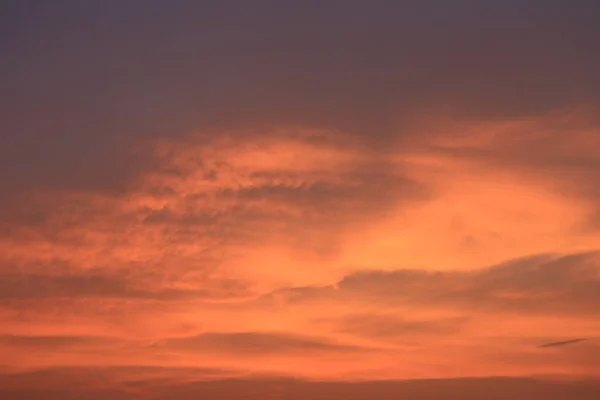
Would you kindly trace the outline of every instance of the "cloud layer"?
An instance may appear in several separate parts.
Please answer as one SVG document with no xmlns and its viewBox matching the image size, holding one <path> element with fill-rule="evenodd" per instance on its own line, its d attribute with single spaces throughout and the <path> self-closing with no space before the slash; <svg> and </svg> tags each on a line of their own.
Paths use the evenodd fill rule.
<svg viewBox="0 0 600 400">
<path fill-rule="evenodd" d="M 8 95 L 0 99 L 0 314 L 0 389 L 7 397 L 53 395 L 80 396 L 71 375 L 77 367 L 102 375 L 91 395 L 133 398 L 177 392 L 180 399 L 218 390 L 226 398 L 239 387 L 261 397 L 264 391 L 283 398 L 336 396 L 361 398 L 368 391 L 430 397 L 441 391 L 476 398 L 487 384 L 497 388 L 498 399 L 520 396 L 521 391 L 558 399 L 569 391 L 586 398 L 596 384 L 560 384 L 529 380 L 530 376 L 598 377 L 600 290 L 600 121 L 597 116 L 600 61 L 597 2 L 583 1 L 576 7 L 556 0 L 478 4 L 469 1 L 369 2 L 306 2 L 287 6 L 267 0 L 244 4 L 177 1 L 167 7 L 157 0 L 133 1 L 121 6 L 66 0 L 51 4 L 12 2 L 0 18 L 0 47 L 7 60 L 0 65 L 0 85 Z M 311 384 L 298 381 L 266 382 L 265 376 L 364 383 Z M 52 390 L 45 385 L 55 373 L 67 379 Z M 516 380 L 487 381 L 491 376 L 513 376 Z M 446 379 L 424 383 L 405 381 L 413 379 Z M 115 370 L 132 378 L 125 385 Z M 9 386 L 16 375 L 22 386 Z M 366 383 L 383 378 L 393 383 Z"/>
</svg>

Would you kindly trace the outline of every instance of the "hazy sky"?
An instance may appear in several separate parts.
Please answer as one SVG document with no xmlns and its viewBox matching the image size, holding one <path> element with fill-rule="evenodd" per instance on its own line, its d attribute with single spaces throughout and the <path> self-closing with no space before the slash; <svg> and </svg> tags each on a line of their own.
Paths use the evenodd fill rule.
<svg viewBox="0 0 600 400">
<path fill-rule="evenodd" d="M 593 399 L 600 393 L 600 4 L 595 0 L 317 0 L 5 0 L 0 3 L 0 397 L 4 399 L 286 399 L 480 399 Z"/>
</svg>

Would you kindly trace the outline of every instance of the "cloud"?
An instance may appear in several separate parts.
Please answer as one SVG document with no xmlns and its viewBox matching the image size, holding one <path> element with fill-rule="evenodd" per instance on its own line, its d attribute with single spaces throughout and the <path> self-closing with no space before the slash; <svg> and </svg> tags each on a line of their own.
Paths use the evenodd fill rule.
<svg viewBox="0 0 600 400">
<path fill-rule="evenodd" d="M 600 308 L 596 294 L 600 286 L 600 266 L 597 252 L 560 256 L 542 255 L 523 258 L 479 270 L 465 271 L 441 271 L 407 270 L 358 272 L 346 276 L 333 287 L 300 287 L 280 290 L 266 297 L 291 303 L 311 301 L 316 302 L 330 300 L 372 302 L 379 305 L 403 305 L 413 307 L 452 308 L 469 312 L 499 311 L 517 313 L 567 315 L 596 314 Z"/>
<path fill-rule="evenodd" d="M 249 372 L 270 367 L 281 373 L 314 378 L 459 376 L 472 374 L 597 373 L 591 352 L 537 352 L 534 345 L 570 337 L 595 337 L 600 327 L 593 317 L 600 311 L 598 243 L 600 122 L 595 115 L 599 105 L 598 3 L 589 1 L 574 7 L 555 0 L 522 2 L 414 1 L 411 5 L 372 1 L 330 3 L 308 0 L 290 8 L 269 0 L 228 5 L 223 2 L 177 2 L 166 8 L 156 0 L 133 2 L 126 6 L 67 0 L 50 4 L 9 4 L 0 17 L 1 42 L 0 86 L 8 95 L 0 99 L 0 192 L 0 327 L 14 365 L 68 362 L 80 365 L 130 362 L 129 352 L 100 350 L 91 341 L 85 359 L 68 347 L 85 337 L 119 337 L 129 341 L 153 340 L 162 345 L 135 350 L 135 362 L 167 365 L 230 364 Z M 251 361 L 263 354 L 273 361 L 262 366 Z M 43 359 L 26 348 L 47 349 Z M 365 348 L 388 348 L 385 354 Z"/>
<path fill-rule="evenodd" d="M 105 337 L 77 336 L 28 336 L 6 335 L 0 335 L 0 346 L 13 347 L 22 347 L 29 350 L 40 349 L 50 350 L 51 349 L 59 349 L 83 347 L 83 348 L 98 347 L 104 347 L 120 343 L 121 341 L 115 338 Z"/>
<path fill-rule="evenodd" d="M 9 264 L 69 263 L 75 271 L 69 273 L 86 275 L 92 270 L 127 270 L 128 280 L 148 282 L 153 286 L 171 286 L 154 297 L 185 297 L 186 293 L 175 291 L 174 287 L 185 287 L 198 293 L 221 291 L 223 297 L 241 294 L 246 281 L 254 279 L 253 270 L 233 263 L 252 258 L 252 253 L 269 246 L 281 252 L 290 252 L 318 259 L 332 259 L 339 253 L 345 236 L 350 232 L 430 199 L 432 194 L 429 188 L 411 175 L 401 162 L 380 157 L 361 148 L 346 148 L 334 140 L 336 135 L 328 132 L 292 131 L 279 134 L 271 131 L 241 139 L 231 136 L 190 135 L 181 140 L 156 141 L 154 148 L 156 156 L 154 169 L 139 177 L 126 193 L 103 194 L 90 191 L 44 191 L 15 208 L 0 227 L 0 244 Z M 97 285 L 83 281 L 80 290 L 123 292 L 125 283 L 98 277 L 90 277 Z M 130 297 L 152 296 L 128 287 Z M 57 278 L 53 285 L 64 285 L 67 278 Z M 30 285 L 44 278 L 32 276 Z M 277 280 L 276 270 L 267 272 Z"/>
<path fill-rule="evenodd" d="M 349 345 L 338 344 L 325 339 L 288 333 L 266 332 L 238 332 L 236 333 L 206 333 L 191 337 L 167 339 L 163 344 L 167 349 L 176 349 L 187 352 L 212 353 L 220 353 L 248 357 L 255 357 L 273 355 L 300 355 L 325 353 L 357 353 L 366 352 L 370 349 Z"/>
<path fill-rule="evenodd" d="M 433 153 L 472 164 L 471 168 L 499 168 L 506 173 L 524 178 L 536 186 L 551 190 L 560 195 L 585 204 L 590 210 L 582 225 L 588 229 L 595 226 L 599 210 L 597 206 L 600 195 L 600 183 L 598 172 L 600 168 L 600 156 L 595 149 L 600 145 L 598 133 L 600 129 L 600 121 L 593 111 L 594 107 L 582 107 L 574 106 L 540 115 L 513 120 L 476 123 L 471 121 L 447 120 L 433 127 L 434 137 L 428 145 Z M 447 134 L 448 130 L 455 134 Z"/>
<path fill-rule="evenodd" d="M 537 347 L 541 348 L 558 347 L 572 344 L 581 342 L 586 340 L 588 339 L 582 338 L 578 339 L 574 339 L 562 341 L 554 342 L 543 344 Z"/>
<path fill-rule="evenodd" d="M 0 300 L 23 299 L 91 298 L 110 298 L 163 300 L 214 299 L 228 297 L 234 293 L 221 292 L 212 286 L 211 290 L 201 291 L 187 290 L 172 288 L 142 288 L 136 287 L 136 283 L 131 282 L 123 276 L 93 273 L 44 275 L 27 273 L 20 274 L 14 273 L 0 274 Z M 244 290 L 233 283 L 230 288 L 243 290 L 239 294 Z M 227 282 L 222 288 L 227 290 Z"/>
<path fill-rule="evenodd" d="M 573 383 L 560 383 L 540 381 L 532 379 L 493 378 L 484 378 L 480 379 L 431 380 L 362 382 L 308 382 L 288 380 L 254 381 L 226 381 L 183 385 L 171 393 L 182 399 L 190 399 L 210 393 L 220 393 L 222 399 L 236 399 L 236 393 L 244 392 L 250 398 L 263 398 L 269 395 L 286 400 L 336 398 L 369 399 L 375 397 L 379 399 L 416 398 L 427 400 L 439 399 L 441 392 L 446 398 L 477 399 L 484 397 L 495 400 L 503 400 L 525 395 L 531 399 L 570 399 L 574 395 L 582 399 L 593 399 L 598 387 L 597 382 Z M 164 395 L 159 399 L 164 400 L 171 399 L 170 395 Z"/>
<path fill-rule="evenodd" d="M 205 379 L 226 379 L 238 373 L 224 369 L 194 368 L 179 367 L 175 368 L 149 366 L 127 365 L 128 366 L 76 367 L 56 367 L 15 372 L 0 373 L 0 395 L 6 399 L 104 399 L 108 397 L 119 399 L 144 399 L 149 397 L 159 389 L 168 391 L 168 387 L 174 387 L 191 382 L 201 381 Z"/>
<path fill-rule="evenodd" d="M 584 400 L 594 400 L 600 387 L 597 381 L 580 380 L 565 382 L 527 378 L 514 378 L 490 377 L 475 379 L 452 379 L 403 381 L 313 382 L 277 377 L 266 377 L 210 380 L 190 379 L 193 374 L 202 375 L 204 371 L 181 368 L 157 368 L 144 371 L 133 368 L 86 368 L 76 373 L 71 370 L 57 368 L 43 371 L 0 376 L 0 395 L 7 400 L 26 399 L 99 399 L 109 397 L 117 399 L 158 399 L 163 400 L 209 398 L 217 400 L 229 400 L 238 399 L 241 392 L 247 399 L 258 399 L 271 396 L 286 400 L 334 398 L 370 399 L 374 396 L 384 400 L 398 398 L 438 399 L 442 392 L 447 398 L 478 399 L 484 396 L 493 400 L 502 400 L 526 396 L 533 400 L 543 399 L 558 400 L 576 398 Z"/>
<path fill-rule="evenodd" d="M 390 313 L 386 314 L 357 314 L 345 316 L 337 321 L 329 321 L 334 325 L 334 329 L 344 333 L 352 334 L 371 338 L 387 340 L 401 340 L 405 341 L 413 336 L 417 338 L 428 336 L 441 336 L 454 335 L 458 333 L 469 320 L 464 317 L 429 319 L 408 319 L 401 316 Z"/>
<path fill-rule="evenodd" d="M 251 237 L 259 234 L 263 225 L 270 231 L 277 230 L 279 226 L 289 226 L 282 234 L 293 235 L 295 230 L 303 230 L 312 226 L 311 233 L 318 235 L 320 229 L 332 230 L 354 225 L 380 217 L 400 206 L 427 200 L 431 195 L 429 188 L 411 176 L 401 163 L 372 154 L 363 149 L 349 149 L 329 139 L 333 134 L 326 132 L 268 131 L 263 134 L 237 139 L 228 136 L 204 139 L 203 135 L 193 136 L 180 141 L 161 144 L 159 168 L 147 178 L 148 193 L 172 193 L 171 196 L 154 196 L 168 203 L 161 208 L 152 210 L 145 220 L 149 224 L 174 224 L 188 228 L 206 226 L 210 228 L 212 235 L 224 235 L 232 240 L 245 231 L 253 231 Z M 192 180 L 202 184 L 193 185 Z M 212 178 L 204 179 L 208 173 Z"/>
</svg>

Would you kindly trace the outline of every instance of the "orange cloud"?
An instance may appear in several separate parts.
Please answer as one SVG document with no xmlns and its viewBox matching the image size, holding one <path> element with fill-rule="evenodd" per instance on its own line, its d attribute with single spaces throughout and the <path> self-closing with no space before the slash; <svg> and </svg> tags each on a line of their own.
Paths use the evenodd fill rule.
<svg viewBox="0 0 600 400">
<path fill-rule="evenodd" d="M 8 2 L 1 12 L 0 122 L 0 398 L 83 398 L 146 399 L 207 397 L 307 399 L 322 398 L 483 398 L 590 398 L 598 389 L 600 346 L 600 155 L 599 2 L 519 1 L 349 2 L 302 1 L 292 7 L 271 1 L 235 2 L 175 2 L 164 7 L 147 0 L 125 6 L 103 2 Z"/>
<path fill-rule="evenodd" d="M 153 143 L 154 163 L 121 193 L 40 189 L 27 200 L 39 214 L 24 213 L 7 222 L 1 238 L 0 293 L 1 351 L 9 369 L 57 366 L 159 365 L 172 368 L 215 368 L 243 374 L 281 374 L 314 379 L 378 379 L 453 378 L 467 376 L 598 375 L 596 340 L 543 352 L 536 346 L 578 338 L 597 338 L 600 326 L 593 317 L 600 309 L 595 294 L 600 288 L 598 255 L 600 234 L 589 221 L 595 211 L 595 156 L 587 150 L 594 142 L 595 125 L 580 118 L 566 125 L 573 130 L 571 139 L 560 139 L 553 123 L 564 116 L 549 115 L 546 119 L 478 123 L 439 121 L 415 124 L 415 132 L 383 153 L 359 145 L 354 137 L 338 132 L 295 129 L 259 132 L 203 134 Z M 572 175 L 572 167 L 581 172 L 588 180 Z M 31 356 L 32 348 L 44 356 Z M 572 165 L 572 157 L 583 162 Z"/>
</svg>

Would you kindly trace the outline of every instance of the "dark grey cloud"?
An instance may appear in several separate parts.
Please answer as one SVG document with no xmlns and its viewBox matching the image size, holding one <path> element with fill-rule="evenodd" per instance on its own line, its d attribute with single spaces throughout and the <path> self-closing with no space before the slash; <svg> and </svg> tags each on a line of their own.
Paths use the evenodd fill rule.
<svg viewBox="0 0 600 400">
<path fill-rule="evenodd" d="M 369 154 L 361 154 L 345 164 L 324 170 L 316 168 L 305 173 L 285 170 L 285 166 L 267 167 L 257 167 L 251 172 L 237 170 L 230 160 L 223 161 L 217 173 L 226 174 L 233 170 L 251 181 L 234 187 L 229 184 L 204 191 L 184 195 L 172 194 L 165 195 L 171 202 L 161 209 L 149 211 L 144 218 L 144 224 L 168 230 L 171 237 L 195 240 L 199 235 L 208 236 L 221 243 L 241 240 L 245 242 L 271 240 L 273 236 L 292 241 L 295 248 L 308 248 L 325 253 L 337 248 L 340 236 L 348 229 L 359 229 L 361 224 L 384 218 L 399 206 L 408 206 L 431 199 L 435 195 L 430 188 L 410 176 L 398 166 Z M 173 181 L 165 178 L 152 185 L 149 191 L 168 194 Z M 161 172 L 171 178 L 185 179 L 186 167 L 169 168 L 169 172 Z M 270 238 L 264 238 L 261 234 L 271 234 Z M 204 170 L 209 171 L 210 167 L 203 165 Z"/>
<path fill-rule="evenodd" d="M 19 372 L 4 371 L 0 376 L 0 387 L 26 386 L 44 388 L 60 386 L 64 385 L 68 387 L 77 386 L 81 384 L 86 385 L 86 381 L 90 379 L 98 379 L 104 382 L 116 381 L 121 382 L 126 382 L 133 385 L 152 377 L 158 377 L 162 379 L 176 377 L 184 378 L 194 374 L 196 377 L 209 376 L 216 378 L 232 374 L 239 374 L 241 371 L 219 368 L 189 367 L 168 367 L 149 365 L 140 365 L 133 363 L 129 365 L 81 366 L 55 366 Z"/>
<path fill-rule="evenodd" d="M 564 346 L 581 342 L 587 340 L 586 338 L 580 338 L 578 339 L 574 339 L 562 341 L 554 342 L 543 344 L 537 347 L 542 348 L 557 347 Z"/>
<path fill-rule="evenodd" d="M 59 349 L 83 347 L 104 347 L 124 342 L 116 338 L 88 336 L 34 336 L 12 335 L 0 335 L 0 345 L 11 347 L 24 347 L 32 350 L 41 349 Z"/>
<path fill-rule="evenodd" d="M 237 372 L 225 369 L 198 368 L 194 367 L 187 368 L 127 365 L 129 366 L 100 366 L 54 367 L 22 372 L 4 372 L 0 374 L 0 396 L 4 399 L 34 400 L 39 399 L 61 400 L 66 399 L 80 399 L 99 400 L 109 398 L 113 399 L 134 400 L 145 399 L 150 394 L 156 394 L 157 389 L 168 391 L 168 386 L 172 385 L 176 386 L 182 381 L 187 381 L 192 377 L 191 381 L 206 379 L 224 379 Z"/>
<path fill-rule="evenodd" d="M 134 285 L 127 277 L 116 274 L 102 274 L 91 272 L 79 272 L 81 273 L 59 274 L 17 273 L 0 273 L 0 300 L 24 300 L 70 298 L 111 298 L 134 299 L 163 300 L 206 299 L 215 299 L 245 294 L 245 289 L 239 283 L 233 282 L 229 285 L 225 282 L 205 290 L 189 290 L 173 288 L 140 288 L 139 285 Z"/>
<path fill-rule="evenodd" d="M 273 169 L 261 170 L 252 173 L 253 183 L 233 188 L 220 188 L 204 193 L 195 193 L 186 197 L 178 196 L 179 208 L 186 213 L 178 216 L 173 210 L 164 209 L 153 211 L 144 221 L 149 223 L 170 222 L 185 224 L 209 224 L 218 222 L 216 212 L 222 212 L 233 218 L 233 216 L 250 219 L 258 217 L 252 215 L 252 211 L 264 213 L 266 218 L 270 218 L 278 209 L 272 210 L 264 206 L 282 204 L 302 212 L 304 217 L 317 217 L 323 219 L 340 220 L 340 214 L 364 214 L 371 216 L 379 211 L 384 213 L 399 202 L 417 201 L 427 199 L 431 194 L 426 186 L 411 178 L 406 173 L 395 171 L 397 165 L 380 161 L 372 160 L 367 162 L 357 161 L 348 169 L 341 167 L 337 170 L 302 173 L 293 173 Z M 169 185 L 161 186 L 155 185 L 150 189 L 168 193 Z M 206 202 L 219 205 L 216 210 L 205 207 Z M 184 178 L 186 172 L 176 173 Z M 227 166 L 223 166 L 223 170 L 227 171 Z"/>
<path fill-rule="evenodd" d="M 464 311 L 473 312 L 495 310 L 522 313 L 565 314 L 597 314 L 600 310 L 600 305 L 597 294 L 600 289 L 600 262 L 597 251 L 563 256 L 542 255 L 513 260 L 496 266 L 470 271 L 440 271 L 410 270 L 358 272 L 345 277 L 334 287 L 304 287 L 283 289 L 262 298 L 261 302 L 273 299 L 284 299 L 289 302 L 316 302 L 328 300 L 365 301 L 381 305 L 397 305 L 451 308 L 458 308 Z"/>
<path fill-rule="evenodd" d="M 413 114 L 443 108 L 468 117 L 499 118 L 537 114 L 566 106 L 598 103 L 599 38 L 597 24 L 600 8 L 597 2 L 583 0 L 574 5 L 567 2 L 546 0 L 490 2 L 423 0 L 409 2 L 371 1 L 309 1 L 289 3 L 266 0 L 251 3 L 177 0 L 166 6 L 160 0 L 132 1 L 125 3 L 62 0 L 53 2 L 10 2 L 4 6 L 0 49 L 4 55 L 0 71 L 2 133 L 0 139 L 0 182 L 3 188 L 59 187 L 116 190 L 148 165 L 149 159 L 133 157 L 129 146 L 143 138 L 177 135 L 201 127 L 249 127 L 289 124 L 338 128 L 347 131 L 366 145 L 385 149 L 397 139 L 392 126 L 404 127 Z"/>
<path fill-rule="evenodd" d="M 359 353 L 371 350 L 367 348 L 336 343 L 321 338 L 285 333 L 261 332 L 238 332 L 236 333 L 205 333 L 198 336 L 168 339 L 160 345 L 168 349 L 174 349 L 186 352 L 215 353 L 222 353 L 240 356 L 253 357 L 269 355 L 320 353 Z"/>
<path fill-rule="evenodd" d="M 387 314 L 358 314 L 346 316 L 337 320 L 330 321 L 337 331 L 355 335 L 394 341 L 395 340 L 405 340 L 409 337 L 421 337 L 435 335 L 445 335 L 458 333 L 464 326 L 468 322 L 467 318 L 462 317 L 431 319 L 405 319 L 401 315 Z"/>
<path fill-rule="evenodd" d="M 123 280 L 105 276 L 81 275 L 68 275 L 64 276 L 56 275 L 18 274 L 3 274 L 1 281 L 1 297 L 5 299 L 18 298 L 38 298 L 61 297 L 78 297 L 83 296 L 98 297 L 123 296 L 127 291 L 127 283 Z"/>
<path fill-rule="evenodd" d="M 219 393 L 217 399 L 238 399 L 241 392 L 248 398 L 263 398 L 270 395 L 283 400 L 305 400 L 340 398 L 355 400 L 370 399 L 391 399 L 404 398 L 430 400 L 441 398 L 467 400 L 484 398 L 492 400 L 501 400 L 524 397 L 534 400 L 541 399 L 557 400 L 562 399 L 570 399 L 574 396 L 583 400 L 594 399 L 600 389 L 600 385 L 596 382 L 559 383 L 517 378 L 480 378 L 478 379 L 455 379 L 364 382 L 308 382 L 289 380 L 254 381 L 236 380 L 188 384 L 173 388 L 173 392 L 163 395 L 158 399 L 167 400 L 175 397 L 184 399 L 209 396 L 213 393 Z"/>
<path fill-rule="evenodd" d="M 17 377 L 18 384 L 14 384 L 15 375 L 0 375 L 0 395 L 7 400 L 103 399 L 108 397 L 120 400 L 149 398 L 163 400 L 189 400 L 203 398 L 219 400 L 254 399 L 273 397 L 284 400 L 319 400 L 337 398 L 356 400 L 377 398 L 384 400 L 402 398 L 410 398 L 428 400 L 438 399 L 442 396 L 448 399 L 472 400 L 484 398 L 492 400 L 505 400 L 524 397 L 534 400 L 565 400 L 575 398 L 583 400 L 595 400 L 600 389 L 600 383 L 593 381 L 556 382 L 526 378 L 489 378 L 394 381 L 332 382 L 311 382 L 282 378 L 234 379 L 180 382 L 176 380 L 147 377 L 140 379 L 133 385 L 127 383 L 127 377 L 117 384 L 103 379 L 109 368 L 85 368 L 78 374 L 64 374 L 61 369 L 23 374 Z M 114 372 L 128 372 L 122 368 L 115 367 Z M 178 370 L 165 368 L 164 371 L 172 374 Z M 54 382 L 49 384 L 48 377 L 54 377 Z"/>
<path fill-rule="evenodd" d="M 0 389 L 0 395 L 3 399 L 10 400 L 99 400 L 103 400 L 108 398 L 116 400 L 136 400 L 140 397 L 134 393 L 129 393 L 125 390 L 113 389 L 71 389 L 67 388 L 55 389 L 38 389 L 22 388 L 20 389 Z"/>
<path fill-rule="evenodd" d="M 259 186 L 240 190 L 235 192 L 234 196 L 243 202 L 261 199 L 266 199 L 297 207 L 305 212 L 304 218 L 309 217 L 317 217 L 321 219 L 339 219 L 340 214 L 346 216 L 350 214 L 355 218 L 360 218 L 363 214 L 370 217 L 379 212 L 384 213 L 399 202 L 405 201 L 426 199 L 429 194 L 428 189 L 416 181 L 394 171 L 394 166 L 381 162 L 365 165 L 358 165 L 350 171 L 343 171 L 336 175 L 338 182 L 328 182 L 322 179 L 315 182 L 297 186 L 293 186 L 282 184 Z"/>
</svg>

